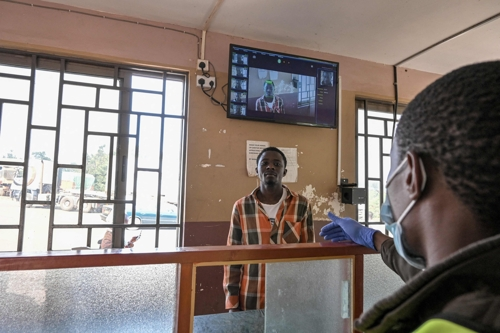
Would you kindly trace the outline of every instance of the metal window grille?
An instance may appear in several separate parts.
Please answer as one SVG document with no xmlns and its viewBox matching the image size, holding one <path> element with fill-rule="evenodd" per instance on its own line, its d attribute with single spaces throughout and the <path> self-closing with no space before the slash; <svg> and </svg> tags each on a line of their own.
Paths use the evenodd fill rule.
<svg viewBox="0 0 500 333">
<path fill-rule="evenodd" d="M 126 235 L 132 230 L 152 247 L 182 245 L 185 152 L 187 91 L 188 72 L 120 65 L 7 50 L 0 50 L 0 195 L 0 209 L 3 213 L 0 223 L 0 251 L 19 251 L 82 248 L 100 248 L 98 242 L 108 230 L 112 233 L 112 247 L 125 247 L 129 240 Z"/>
<path fill-rule="evenodd" d="M 357 205 L 358 222 L 384 231 L 383 223 L 380 218 L 380 208 L 385 198 L 385 183 L 390 167 L 390 153 L 393 135 L 393 121 L 394 117 L 393 110 L 393 104 L 362 99 L 356 99 L 356 158 L 358 186 L 362 188 L 366 188 L 366 203 L 361 205 Z M 396 124 L 405 107 L 404 105 L 399 105 L 397 115 Z"/>
</svg>

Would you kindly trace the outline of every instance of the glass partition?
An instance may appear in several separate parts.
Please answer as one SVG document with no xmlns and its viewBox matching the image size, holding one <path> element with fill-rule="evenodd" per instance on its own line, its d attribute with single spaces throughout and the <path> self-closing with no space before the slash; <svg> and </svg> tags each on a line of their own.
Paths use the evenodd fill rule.
<svg viewBox="0 0 500 333">
<path fill-rule="evenodd" d="M 173 332 L 177 302 L 177 264 L 163 264 L 161 265 L 126 266 L 20 271 L 0 271 L 0 298 L 3 304 L 0 308 L 0 326 L 2 332 L 166 332 Z"/>
<path fill-rule="evenodd" d="M 351 282 L 352 272 L 350 259 L 338 259 L 334 260 L 322 260 L 280 263 L 266 264 L 266 293 L 265 332 L 351 332 L 351 303 Z"/>
<path fill-rule="evenodd" d="M 384 264 L 381 258 L 380 254 L 364 255 L 364 300 L 363 304 L 365 310 L 370 308 L 378 301 L 392 294 L 393 293 L 405 284 L 401 278 Z"/>
<path fill-rule="evenodd" d="M 270 263 L 266 263 L 265 302 L 265 309 L 194 316 L 193 332 L 198 333 L 206 332 L 229 333 L 299 332 L 352 332 L 352 259 L 333 259 L 331 260 L 318 260 Z M 213 303 L 224 302 L 224 293 L 213 296 Z M 200 275 L 206 267 L 197 267 L 197 284 L 200 280 Z M 205 286 L 204 289 L 212 289 L 212 286 Z"/>
</svg>

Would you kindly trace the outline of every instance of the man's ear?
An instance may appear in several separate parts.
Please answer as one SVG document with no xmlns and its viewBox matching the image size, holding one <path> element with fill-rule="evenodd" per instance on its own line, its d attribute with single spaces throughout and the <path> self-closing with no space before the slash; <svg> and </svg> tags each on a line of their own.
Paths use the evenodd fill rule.
<svg viewBox="0 0 500 333">
<path fill-rule="evenodd" d="M 410 199 L 415 200 L 419 198 L 422 193 L 425 180 L 425 170 L 423 170 L 423 163 L 417 153 L 410 151 L 406 154 L 408 166 L 405 175 L 405 187 L 408 192 Z"/>
<path fill-rule="evenodd" d="M 285 167 L 284 172 L 284 177 L 287 173 L 287 169 Z"/>
<path fill-rule="evenodd" d="M 258 175 L 259 174 L 258 170 L 258 166 L 257 168 L 256 166 L 255 171 Z"/>
</svg>

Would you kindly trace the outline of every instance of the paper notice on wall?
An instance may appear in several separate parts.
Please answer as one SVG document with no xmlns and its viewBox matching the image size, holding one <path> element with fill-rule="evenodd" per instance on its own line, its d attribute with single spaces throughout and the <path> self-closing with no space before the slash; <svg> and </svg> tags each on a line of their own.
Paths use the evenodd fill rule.
<svg viewBox="0 0 500 333">
<path fill-rule="evenodd" d="M 286 170 L 287 168 L 287 173 L 282 180 L 283 183 L 294 183 L 298 181 L 298 171 L 297 152 L 297 148 L 288 148 L 278 147 L 285 155 L 287 159 L 287 163 Z"/>
<path fill-rule="evenodd" d="M 257 176 L 256 168 L 257 164 L 257 157 L 260 152 L 265 148 L 270 146 L 269 142 L 259 141 L 255 141 L 247 140 L 247 147 L 246 151 L 247 161 L 247 172 L 249 177 L 252 177 Z"/>
</svg>

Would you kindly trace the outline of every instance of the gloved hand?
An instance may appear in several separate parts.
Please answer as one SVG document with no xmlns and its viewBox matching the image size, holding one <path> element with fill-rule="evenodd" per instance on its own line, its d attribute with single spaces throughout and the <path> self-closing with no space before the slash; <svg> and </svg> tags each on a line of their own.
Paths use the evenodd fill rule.
<svg viewBox="0 0 500 333">
<path fill-rule="evenodd" d="M 356 243 L 370 248 L 376 251 L 373 240 L 373 235 L 377 230 L 366 227 L 354 220 L 350 218 L 341 218 L 334 215 L 333 213 L 329 212 L 328 217 L 333 221 L 322 228 L 319 235 L 324 237 L 325 240 L 330 240 L 333 242 L 337 242 L 345 240 L 352 241 Z"/>
</svg>

